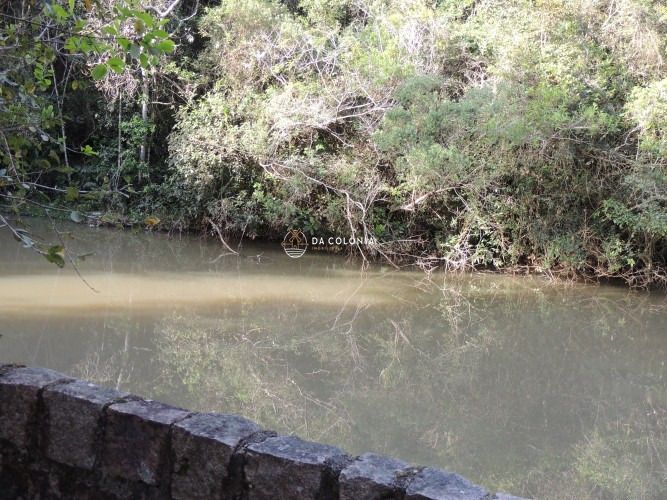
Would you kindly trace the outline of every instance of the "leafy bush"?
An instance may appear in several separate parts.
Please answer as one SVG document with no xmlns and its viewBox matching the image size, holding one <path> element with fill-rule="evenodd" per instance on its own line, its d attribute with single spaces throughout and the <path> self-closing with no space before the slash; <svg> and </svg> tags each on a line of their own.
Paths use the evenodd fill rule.
<svg viewBox="0 0 667 500">
<path fill-rule="evenodd" d="M 665 82 L 659 78 L 665 47 L 665 12 L 656 2 L 624 1 L 609 15 L 606 2 L 443 2 L 435 7 L 430 2 L 301 2 L 297 5 L 255 0 L 251 2 L 230 1 L 208 10 L 200 25 L 209 42 L 199 61 L 200 70 L 211 76 L 207 93 L 179 112 L 178 125 L 170 137 L 171 161 L 176 173 L 201 201 L 198 218 L 215 217 L 231 231 L 246 229 L 250 217 L 257 235 L 274 236 L 290 225 L 335 233 L 355 232 L 376 235 L 382 242 L 373 250 L 393 260 L 409 259 L 431 265 L 442 263 L 453 269 L 475 266 L 522 267 L 569 275 L 621 277 L 636 285 L 665 280 Z"/>
<path fill-rule="evenodd" d="M 8 52 L 30 56 L 0 74 L 3 83 L 0 109 L 7 142 L 0 145 L 0 182 L 11 183 L 21 201 L 36 180 L 84 208 L 142 215 L 156 213 L 182 227 L 217 229 L 253 237 L 280 238 L 289 226 L 324 235 L 376 237 L 378 244 L 355 248 L 364 255 L 460 270 L 482 266 L 596 278 L 620 278 L 635 286 L 667 282 L 667 79 L 667 11 L 662 2 L 647 0 L 442 1 L 412 0 L 225 0 L 192 15 L 184 2 L 171 16 L 158 18 L 125 1 L 97 7 L 55 3 L 41 11 L 31 11 L 35 24 L 10 23 L 3 30 Z M 51 22 L 109 35 L 109 44 L 94 37 L 60 35 L 25 50 L 26 43 Z M 80 114 L 77 103 L 85 103 L 89 111 Z M 17 170 L 23 182 L 7 175 Z M 187 22 L 197 22 L 196 34 Z"/>
</svg>

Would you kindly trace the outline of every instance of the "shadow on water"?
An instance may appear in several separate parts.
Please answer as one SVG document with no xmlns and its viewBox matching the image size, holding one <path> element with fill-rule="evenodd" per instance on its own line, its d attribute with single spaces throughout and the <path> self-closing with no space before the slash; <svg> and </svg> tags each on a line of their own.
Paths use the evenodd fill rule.
<svg viewBox="0 0 667 500">
<path fill-rule="evenodd" d="M 488 487 L 541 498 L 664 498 L 667 488 L 667 392 L 665 382 L 667 312 L 664 294 L 631 293 L 621 288 L 548 284 L 539 279 L 488 275 L 433 275 L 429 282 L 422 273 L 373 268 L 364 274 L 340 257 L 309 253 L 300 259 L 289 259 L 277 245 L 245 245 L 241 256 L 221 255 L 219 245 L 194 238 L 170 239 L 164 235 L 113 231 L 68 225 L 72 246 L 97 253 L 81 264 L 81 271 L 101 293 L 93 294 L 69 269 L 59 270 L 22 249 L 4 233 L 0 233 L 0 360 L 47 366 L 91 380 L 194 409 L 241 413 L 271 428 L 342 446 L 351 452 L 377 451 L 418 463 L 450 468 Z"/>
</svg>

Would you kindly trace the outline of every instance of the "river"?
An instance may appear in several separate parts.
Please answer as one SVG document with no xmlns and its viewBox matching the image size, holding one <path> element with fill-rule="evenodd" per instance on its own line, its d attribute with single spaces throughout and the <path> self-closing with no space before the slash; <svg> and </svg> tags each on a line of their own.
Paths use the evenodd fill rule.
<svg viewBox="0 0 667 500">
<path fill-rule="evenodd" d="M 553 283 L 539 277 L 487 274 L 430 274 L 375 264 L 363 273 L 358 262 L 308 250 L 302 258 L 290 259 L 278 244 L 244 242 L 240 255 L 227 254 L 217 241 L 132 230 L 121 231 L 57 222 L 72 252 L 95 252 L 78 266 L 93 292 L 68 264 L 63 270 L 20 246 L 6 229 L 0 229 L 0 360 L 53 368 L 72 375 L 192 409 L 242 414 L 269 428 L 336 445 L 354 453 L 374 451 L 415 463 L 453 470 L 490 489 L 543 498 L 664 498 L 667 490 L 667 391 L 665 382 L 667 353 L 667 303 L 663 292 L 633 292 L 622 287 Z M 53 241 L 52 229 L 45 220 L 31 219 L 33 232 Z"/>
</svg>

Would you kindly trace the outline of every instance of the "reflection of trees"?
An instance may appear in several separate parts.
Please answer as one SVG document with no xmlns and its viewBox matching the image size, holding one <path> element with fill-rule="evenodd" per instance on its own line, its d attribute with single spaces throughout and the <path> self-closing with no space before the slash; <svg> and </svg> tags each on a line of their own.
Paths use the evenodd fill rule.
<svg viewBox="0 0 667 500">
<path fill-rule="evenodd" d="M 134 366 L 130 358 L 130 339 L 133 329 L 128 321 L 120 321 L 122 328 L 112 325 L 108 328 L 116 338 L 110 344 L 117 347 L 108 348 L 108 343 L 102 342 L 98 348 L 87 352 L 74 368 L 76 375 L 85 380 L 93 380 L 103 385 L 114 387 L 118 390 L 130 380 Z M 119 338 L 123 338 L 120 350 L 117 346 Z M 105 347 L 108 354 L 105 357 Z"/>
<path fill-rule="evenodd" d="M 455 470 L 489 487 L 542 498 L 664 498 L 666 489 L 667 425 L 667 396 L 665 386 L 664 304 L 649 295 L 626 295 L 608 288 L 546 287 L 519 280 L 469 276 L 449 279 L 441 291 L 426 282 L 414 290 L 403 284 L 385 287 L 395 301 L 366 304 L 362 300 L 339 301 L 339 308 L 286 299 L 279 303 L 258 299 L 222 304 L 195 312 L 172 312 L 156 320 L 156 312 L 117 313 L 79 323 L 76 333 L 64 317 L 55 330 L 53 318 L 37 342 L 24 341 L 20 358 L 29 360 L 30 349 L 40 353 L 33 363 L 67 369 L 49 362 L 44 353 L 55 359 L 78 359 L 75 375 L 191 408 L 241 413 L 268 427 L 343 446 L 352 452 L 376 451 Z"/>
<path fill-rule="evenodd" d="M 93 228 L 64 221 L 56 221 L 55 224 L 73 255 L 95 253 L 84 262 L 78 264 L 83 271 L 92 267 L 126 271 L 147 270 L 171 264 L 183 268 L 189 261 L 188 254 L 201 249 L 194 244 L 186 245 L 164 234 L 147 233 L 143 230 L 126 230 L 120 238 L 117 231 L 109 228 Z M 3 233 L 0 239 L 0 249 L 4 255 L 13 255 L 14 265 L 3 267 L 2 271 L 8 274 L 16 272 L 25 273 L 26 268 L 50 269 L 48 265 L 26 252 L 18 253 L 12 251 L 17 243 Z M 25 217 L 23 221 L 33 234 L 47 241 L 57 240 L 49 219 Z M 214 247 L 210 247 L 209 252 L 214 253 Z M 21 267 L 16 266 L 16 262 L 21 262 Z"/>
<path fill-rule="evenodd" d="M 153 361 L 154 351 L 151 344 L 152 330 L 145 318 L 140 317 L 116 315 L 105 319 L 101 324 L 90 325 L 87 332 L 91 338 L 80 340 L 77 348 L 82 352 L 77 363 L 73 365 L 69 371 L 74 376 L 106 386 L 148 395 L 155 384 L 154 376 L 155 368 Z"/>
<path fill-rule="evenodd" d="M 497 293 L 491 298 L 489 289 L 480 294 L 465 292 L 473 318 L 469 331 L 486 332 L 496 341 L 471 372 L 471 392 L 456 394 L 452 427 L 456 429 L 462 447 L 455 452 L 456 459 L 471 476 L 478 470 L 490 471 L 494 484 L 542 498 L 663 498 L 667 484 L 665 418 L 667 399 L 664 383 L 665 345 L 658 332 L 663 331 L 665 305 L 648 296 L 626 295 L 603 290 L 597 293 L 575 287 L 571 289 L 547 288 L 530 293 Z M 633 481 L 619 481 L 630 474 Z M 507 480 L 515 484 L 505 486 Z"/>
<path fill-rule="evenodd" d="M 339 444 L 354 452 L 373 450 L 417 462 L 451 468 L 490 487 L 543 498 L 667 498 L 667 396 L 665 388 L 664 300 L 651 295 L 630 294 L 611 288 L 549 287 L 535 280 L 449 274 L 438 286 L 414 274 L 369 272 L 370 279 L 357 287 L 357 271 L 336 267 L 335 262 L 303 259 L 266 274 L 267 267 L 249 259 L 215 260 L 217 249 L 127 233 L 121 239 L 110 231 L 81 232 L 73 244 L 99 252 L 81 265 L 127 273 L 138 270 L 189 269 L 221 271 L 229 286 L 245 286 L 236 300 L 204 305 L 198 314 L 170 311 L 163 319 L 157 311 L 106 311 L 103 318 L 88 315 L 72 324 L 67 316 L 22 319 L 19 328 L 34 322 L 33 336 L 4 335 L 0 346 L 15 359 L 68 371 L 80 377 L 188 407 L 241 413 L 269 427 Z M 266 287 L 284 284 L 299 287 L 298 294 L 266 294 Z M 309 304 L 310 298 L 336 293 L 334 300 Z"/>
<path fill-rule="evenodd" d="M 650 298 L 589 297 L 579 290 L 492 290 L 482 285 L 450 285 L 430 307 L 415 310 L 410 303 L 397 307 L 347 308 L 341 320 L 341 311 L 260 305 L 227 311 L 218 319 L 176 315 L 164 319 L 155 337 L 165 385 L 184 384 L 191 407 L 241 413 L 268 426 L 344 446 L 351 451 L 374 450 L 420 462 L 449 467 L 488 485 L 542 497 L 659 498 L 665 485 L 666 438 L 665 433 L 664 347 L 654 339 L 661 316 L 651 312 Z M 611 479 L 631 475 L 633 481 Z"/>
<path fill-rule="evenodd" d="M 189 404 L 196 408 L 240 413 L 272 427 L 314 437 L 325 437 L 331 432 L 345 432 L 348 423 L 335 396 L 335 380 L 329 377 L 341 368 L 326 366 L 329 361 L 337 360 L 353 369 L 354 362 L 346 340 L 337 335 L 334 349 L 320 340 L 323 336 L 317 332 L 301 330 L 302 335 L 276 336 L 274 331 L 258 326 L 265 321 L 252 322 L 255 311 L 250 311 L 246 314 L 219 321 L 204 321 L 210 325 L 203 327 L 201 317 L 174 316 L 164 320 L 160 327 L 157 343 L 160 359 L 164 364 L 165 377 L 186 387 L 190 398 Z M 273 311 L 270 316 L 274 325 L 289 325 L 296 315 L 294 311 Z M 298 315 L 301 320 L 307 322 L 303 315 Z M 259 319 L 267 315 L 256 314 Z"/>
</svg>

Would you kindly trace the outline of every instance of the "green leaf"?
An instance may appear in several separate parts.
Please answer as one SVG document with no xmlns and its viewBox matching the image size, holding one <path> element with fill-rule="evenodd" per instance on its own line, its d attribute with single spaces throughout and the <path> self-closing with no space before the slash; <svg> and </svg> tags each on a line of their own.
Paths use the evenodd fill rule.
<svg viewBox="0 0 667 500">
<path fill-rule="evenodd" d="M 124 71 L 125 67 L 125 63 L 121 58 L 117 57 L 111 57 L 107 62 L 108 65 L 111 70 L 118 74 L 122 73 Z"/>
<path fill-rule="evenodd" d="M 130 41 L 127 38 L 119 37 L 117 39 L 116 37 L 116 42 L 120 45 L 123 50 L 128 51 L 132 45 Z"/>
<path fill-rule="evenodd" d="M 75 172 L 75 171 L 72 167 L 66 166 L 59 166 L 54 170 L 60 173 L 67 174 L 71 174 Z"/>
<path fill-rule="evenodd" d="M 58 21 L 62 21 L 66 19 L 68 15 L 67 11 L 61 6 L 55 3 L 51 3 L 50 6 Z"/>
<path fill-rule="evenodd" d="M 154 25 L 155 21 L 153 17 L 149 14 L 145 12 L 142 12 L 138 11 L 140 12 L 135 12 L 135 17 L 141 20 L 147 27 L 151 27 Z"/>
<path fill-rule="evenodd" d="M 128 17 L 132 16 L 132 10 L 131 10 L 128 8 L 121 5 L 117 5 L 116 8 L 117 11 L 121 14 L 126 17 Z"/>
<path fill-rule="evenodd" d="M 170 36 L 169 35 L 166 31 L 159 29 L 155 29 L 149 33 L 149 36 L 151 36 L 157 39 L 166 39 Z"/>
<path fill-rule="evenodd" d="M 117 36 L 119 33 L 118 29 L 116 26 L 110 25 L 108 26 L 107 26 L 102 30 L 103 32 L 112 36 Z"/>
<path fill-rule="evenodd" d="M 105 64 L 99 64 L 92 68 L 91 75 L 94 80 L 99 80 L 103 79 L 106 75 L 108 71 L 108 66 Z"/>
<path fill-rule="evenodd" d="M 79 196 L 79 191 L 77 187 L 75 186 L 69 186 L 66 191 L 65 197 L 66 201 L 72 202 L 73 201 L 77 200 Z"/>
<path fill-rule="evenodd" d="M 175 47 L 175 43 L 171 40 L 167 39 L 168 40 L 163 40 L 156 44 L 155 47 L 156 48 L 161 51 L 166 53 L 170 53 L 174 51 Z"/>
<path fill-rule="evenodd" d="M 73 13 L 75 5 L 75 0 L 68 0 L 68 5 L 70 14 L 71 13 Z"/>
<path fill-rule="evenodd" d="M 64 256 L 64 247 L 61 245 L 55 245 L 50 247 L 44 255 L 47 261 L 55 264 L 60 268 L 64 267 L 65 263 Z"/>
<path fill-rule="evenodd" d="M 90 145 L 86 145 L 82 147 L 81 148 L 81 153 L 85 155 L 86 156 L 99 156 L 99 153 L 93 150 L 93 149 Z"/>
<path fill-rule="evenodd" d="M 148 57 L 145 53 L 141 53 L 139 57 L 141 67 L 145 69 L 149 67 L 149 62 Z"/>
<path fill-rule="evenodd" d="M 77 52 L 80 45 L 80 37 L 78 37 L 72 36 L 67 39 L 64 45 L 64 47 L 68 52 L 73 53 Z"/>
</svg>

